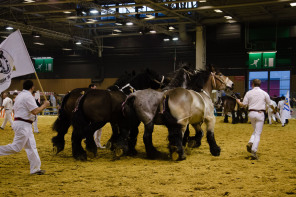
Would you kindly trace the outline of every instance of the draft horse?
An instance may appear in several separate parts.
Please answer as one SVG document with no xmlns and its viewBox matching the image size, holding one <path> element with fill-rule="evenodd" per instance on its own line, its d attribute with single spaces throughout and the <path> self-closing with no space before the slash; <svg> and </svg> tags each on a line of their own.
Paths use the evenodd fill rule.
<svg viewBox="0 0 296 197">
<path fill-rule="evenodd" d="M 238 95 L 240 94 L 235 93 L 235 96 L 229 96 L 227 95 L 222 97 L 223 106 L 224 120 L 225 123 L 228 123 L 228 113 L 230 112 L 232 116 L 232 124 L 241 123 L 246 123 L 248 120 L 247 111 L 245 108 L 241 108 L 237 103 L 235 99 L 235 97 L 239 99 L 241 99 L 242 98 Z M 243 113 L 244 115 L 246 117 L 243 117 Z"/>
<path fill-rule="evenodd" d="M 144 125 L 145 129 L 143 140 L 145 145 L 147 157 L 153 159 L 159 156 L 159 153 L 153 145 L 152 140 L 152 136 L 154 125 L 164 125 L 162 118 L 162 105 L 161 101 L 166 91 L 177 87 L 189 88 L 190 89 L 194 88 L 198 91 L 201 91 L 202 86 L 195 85 L 200 78 L 200 74 L 195 70 L 185 65 L 176 71 L 170 83 L 161 92 L 150 89 L 142 90 L 136 92 L 129 95 L 123 105 L 123 112 L 132 128 L 137 128 L 141 121 Z M 123 144 L 117 148 L 123 151 L 116 151 L 116 152 L 124 154 L 129 152 L 136 153 L 135 147 L 137 142 L 138 130 L 136 129 L 132 129 L 128 137 L 128 144 Z M 121 156 L 120 154 L 115 156 Z M 125 137 L 121 137 L 124 139 Z"/>
<path fill-rule="evenodd" d="M 60 107 L 58 117 L 53 125 L 53 130 L 58 132 L 56 137 L 55 135 L 52 139 L 54 153 L 58 154 L 60 152 L 64 149 L 65 143 L 64 137 L 68 130 L 71 125 L 72 125 L 75 106 L 78 106 L 78 99 L 84 94 L 91 90 L 87 88 L 78 88 L 73 90 L 65 96 Z M 107 91 L 113 92 L 113 95 L 115 94 L 114 92 L 120 92 L 119 95 L 124 95 L 130 93 L 136 89 L 145 88 L 159 88 L 168 83 L 168 79 L 162 76 L 151 70 L 147 69 L 145 71 L 135 76 L 134 74 L 126 74 L 122 76 L 116 81 L 114 85 L 110 86 Z"/>
<path fill-rule="evenodd" d="M 169 149 L 172 160 L 182 160 L 186 158 L 182 144 L 184 134 L 188 124 L 192 125 L 196 132 L 195 139 L 197 144 L 201 144 L 201 140 L 203 136 L 203 132 L 200 128 L 203 121 L 206 125 L 207 135 L 207 140 L 210 147 L 210 151 L 213 156 L 219 156 L 221 149 L 217 144 L 214 135 L 215 118 L 214 113 L 214 106 L 210 96 L 212 90 L 223 90 L 227 88 L 232 88 L 233 83 L 230 79 L 219 72 L 215 71 L 214 67 L 210 67 L 205 71 L 200 71 L 205 73 L 205 76 L 199 80 L 204 82 L 202 91 L 198 92 L 181 88 L 177 88 L 170 90 L 165 93 L 163 98 L 165 105 L 163 116 L 163 119 L 168 129 L 169 133 L 168 139 L 169 141 Z"/>
</svg>

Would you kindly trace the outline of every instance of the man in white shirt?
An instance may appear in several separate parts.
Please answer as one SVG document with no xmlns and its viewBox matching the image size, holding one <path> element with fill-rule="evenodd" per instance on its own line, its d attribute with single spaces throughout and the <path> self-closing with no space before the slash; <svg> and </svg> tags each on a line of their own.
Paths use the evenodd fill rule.
<svg viewBox="0 0 296 197">
<path fill-rule="evenodd" d="M 30 174 L 34 174 L 41 175 L 45 173 L 45 171 L 40 169 L 41 163 L 39 155 L 37 150 L 36 143 L 32 130 L 32 124 L 35 119 L 37 114 L 41 112 L 44 109 L 50 105 L 49 101 L 45 101 L 42 106 L 38 107 L 32 93 L 34 90 L 34 86 L 32 80 L 26 80 L 23 84 L 23 90 L 15 99 L 15 103 L 13 108 L 15 115 L 14 121 L 12 127 L 15 133 L 14 138 L 12 143 L 4 146 L 0 146 L 0 156 L 8 155 L 20 152 L 24 147 L 30 164 Z"/>
<path fill-rule="evenodd" d="M 274 110 L 273 106 L 271 104 L 269 95 L 264 91 L 260 88 L 261 82 L 258 78 L 253 80 L 252 81 L 252 90 L 248 91 L 245 96 L 242 103 L 241 103 L 239 99 L 236 100 L 239 105 L 243 107 L 247 107 L 248 106 L 249 113 L 248 115 L 254 130 L 249 141 L 247 145 L 247 151 L 251 153 L 251 158 L 258 160 L 257 151 L 264 123 L 264 118 L 265 120 L 264 114 L 266 105 L 269 105 Z"/>
<path fill-rule="evenodd" d="M 4 130 L 5 127 L 8 121 L 9 121 L 12 126 L 13 122 L 12 119 L 11 113 L 12 115 L 13 103 L 12 99 L 8 97 L 8 93 L 4 92 L 6 93 L 3 93 L 3 98 L 4 98 L 1 109 L 1 111 L 3 107 L 5 110 L 4 120 L 1 127 L 0 128 L 0 129 Z"/>
</svg>

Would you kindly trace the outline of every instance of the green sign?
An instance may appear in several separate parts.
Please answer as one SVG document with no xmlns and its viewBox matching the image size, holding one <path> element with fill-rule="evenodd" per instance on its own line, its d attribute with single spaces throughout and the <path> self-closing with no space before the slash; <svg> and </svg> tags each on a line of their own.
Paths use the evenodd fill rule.
<svg viewBox="0 0 296 197">
<path fill-rule="evenodd" d="M 51 58 L 36 58 L 34 59 L 35 61 L 35 68 L 36 72 L 53 72 L 53 59 Z"/>
<path fill-rule="evenodd" d="M 265 52 L 264 54 L 263 52 L 263 56 L 262 60 L 263 58 L 262 67 L 265 68 L 275 68 L 275 59 L 276 53 L 274 52 Z"/>
<path fill-rule="evenodd" d="M 271 68 L 275 68 L 276 52 L 250 52 L 249 55 L 249 69 L 254 69 Z"/>
<path fill-rule="evenodd" d="M 262 54 L 261 52 L 257 52 L 255 53 L 249 53 L 249 69 L 261 69 L 262 61 Z"/>
</svg>

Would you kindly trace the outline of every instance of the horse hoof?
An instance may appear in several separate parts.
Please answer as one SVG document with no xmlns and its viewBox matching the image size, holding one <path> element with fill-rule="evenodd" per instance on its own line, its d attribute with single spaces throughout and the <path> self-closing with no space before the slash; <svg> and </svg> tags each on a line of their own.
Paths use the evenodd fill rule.
<svg viewBox="0 0 296 197">
<path fill-rule="evenodd" d="M 196 145 L 196 141 L 194 140 L 190 140 L 188 143 L 188 147 L 192 148 Z"/>
<path fill-rule="evenodd" d="M 53 154 L 56 155 L 58 154 L 58 150 L 57 146 L 53 146 Z"/>
<path fill-rule="evenodd" d="M 107 148 L 105 149 L 111 149 L 112 145 L 113 144 L 109 141 L 108 141 L 105 147 Z"/>
<path fill-rule="evenodd" d="M 191 155 L 192 153 L 192 149 L 187 147 L 186 149 L 186 153 L 187 155 Z"/>
<path fill-rule="evenodd" d="M 88 157 L 92 159 L 96 157 L 95 153 L 87 151 L 87 157 Z"/>
<path fill-rule="evenodd" d="M 123 149 L 119 148 L 116 148 L 115 151 L 115 156 L 118 157 L 122 156 L 124 152 Z"/>
<path fill-rule="evenodd" d="M 179 158 L 179 154 L 177 152 L 173 152 L 171 156 L 171 157 L 173 161 L 177 161 Z"/>
</svg>

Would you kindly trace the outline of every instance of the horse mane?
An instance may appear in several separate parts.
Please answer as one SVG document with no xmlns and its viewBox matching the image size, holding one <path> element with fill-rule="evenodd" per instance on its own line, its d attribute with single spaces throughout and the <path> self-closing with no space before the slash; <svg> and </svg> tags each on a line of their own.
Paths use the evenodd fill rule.
<svg viewBox="0 0 296 197">
<path fill-rule="evenodd" d="M 111 91 L 117 91 L 124 86 L 130 82 L 133 77 L 135 77 L 135 72 L 129 73 L 125 72 L 125 74 L 121 75 L 116 81 L 113 85 L 109 86 L 107 89 Z"/>
<path fill-rule="evenodd" d="M 158 84 L 154 81 L 155 79 L 158 80 L 161 78 L 159 74 L 155 71 L 148 68 L 142 72 L 133 77 L 130 82 L 131 86 L 135 88 L 136 90 L 145 89 L 149 87 L 153 89 L 157 89 L 159 88 L 159 84 Z"/>
</svg>

